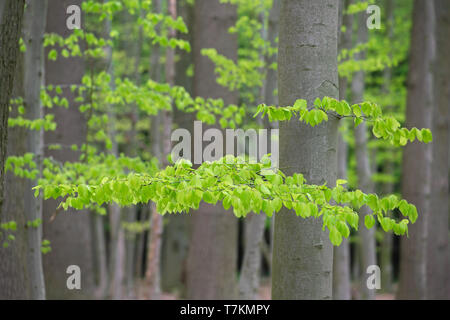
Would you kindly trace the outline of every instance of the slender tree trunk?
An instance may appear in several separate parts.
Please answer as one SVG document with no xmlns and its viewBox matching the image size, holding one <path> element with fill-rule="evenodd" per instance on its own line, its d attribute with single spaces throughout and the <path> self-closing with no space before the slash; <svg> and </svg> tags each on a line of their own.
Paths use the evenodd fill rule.
<svg viewBox="0 0 450 320">
<path fill-rule="evenodd" d="M 176 292 L 183 296 L 185 292 L 185 272 L 187 253 L 189 245 L 189 227 L 191 220 L 189 215 L 183 213 L 181 214 L 172 214 L 165 217 L 167 222 L 164 226 L 163 242 L 161 262 L 162 262 L 161 287 L 167 292 Z M 192 65 L 193 61 L 192 51 L 188 52 L 184 50 L 177 50 L 176 54 L 179 58 L 176 63 L 175 80 L 175 84 L 183 87 L 192 95 L 192 77 L 187 75 L 188 68 Z M 177 11 L 179 16 L 182 16 L 189 30 L 189 34 L 182 34 L 176 36 L 190 42 L 192 47 L 192 34 L 191 29 L 193 22 L 193 5 L 189 4 L 187 0 L 177 0 Z M 177 127 L 186 129 L 193 134 L 193 123 L 195 115 L 186 113 L 175 108 L 173 120 Z"/>
<path fill-rule="evenodd" d="M 104 223 L 104 217 L 101 215 L 91 211 L 92 219 L 91 223 L 93 227 L 93 234 L 95 258 L 97 289 L 96 297 L 103 299 L 107 296 L 108 281 L 109 279 L 108 276 L 107 252 L 105 236 Z"/>
<path fill-rule="evenodd" d="M 77 211 L 70 209 L 66 211 L 55 211 L 59 201 L 51 200 L 46 200 L 43 207 L 44 237 L 51 242 L 52 251 L 44 257 L 44 271 L 47 293 L 47 297 L 51 299 L 76 299 L 93 297 L 95 289 L 90 221 L 89 213 L 85 210 Z M 69 108 L 55 108 L 51 110 L 55 117 L 55 121 L 58 125 L 54 132 L 46 132 L 44 138 L 47 144 L 60 144 L 67 146 L 74 144 L 79 146 L 86 141 L 86 121 L 74 101 L 74 95 L 67 86 L 80 83 L 84 72 L 84 64 L 81 58 L 61 58 L 56 61 L 46 61 L 46 84 L 64 85 L 63 94 L 69 102 Z M 48 8 L 46 32 L 53 32 L 67 37 L 72 31 L 66 28 L 66 3 L 58 0 L 49 0 Z M 67 277 L 66 270 L 69 265 L 76 265 L 80 267 L 81 273 L 81 290 L 69 290 L 66 285 Z M 60 150 L 46 150 L 46 155 L 60 162 L 79 160 L 79 152 L 65 149 Z M 75 0 L 70 3 L 81 6 L 81 0 Z"/>
<path fill-rule="evenodd" d="M 312 105 L 314 98 L 326 96 L 338 98 L 337 49 L 338 5 L 336 1 L 283 0 L 281 4 L 278 62 L 279 99 L 281 106 L 292 105 L 298 98 L 304 98 Z M 273 252 L 272 299 L 332 299 L 332 278 L 333 248 L 328 237 L 328 232 L 322 230 L 322 220 L 311 218 L 303 219 L 298 217 L 290 210 L 282 209 L 275 217 L 274 243 Z M 336 180 L 338 120 L 332 115 L 327 122 L 313 128 L 300 122 L 296 119 L 280 123 L 280 166 L 288 176 L 296 172 L 303 173 L 309 183 L 318 184 L 328 183 L 331 187 Z"/>
<path fill-rule="evenodd" d="M 250 213 L 245 220 L 245 248 L 241 272 L 239 280 L 239 299 L 257 299 L 260 280 L 260 272 L 262 253 L 262 249 L 266 215 L 259 213 Z M 276 87 L 276 72 L 270 68 L 267 68 L 266 78 L 261 89 L 261 99 L 260 103 L 265 103 L 268 105 L 273 105 L 275 100 L 274 91 Z M 270 41 L 271 45 L 275 45 L 274 40 L 277 33 L 277 27 L 279 12 L 279 1 L 275 0 L 268 18 L 269 22 L 268 26 L 269 30 L 262 30 L 262 38 L 267 41 Z M 271 63 L 276 57 L 269 57 L 265 63 L 268 67 Z M 262 13 L 261 24 L 264 26 L 266 18 Z"/>
<path fill-rule="evenodd" d="M 262 213 L 254 214 L 256 213 L 251 213 L 246 218 L 245 229 L 245 247 L 242 268 L 239 281 L 239 299 L 257 299 L 258 294 L 260 273 L 261 257 L 261 248 L 263 239 L 265 220 L 266 216 Z"/>
<path fill-rule="evenodd" d="M 347 300 L 351 299 L 350 263 L 350 248 L 348 239 L 344 238 L 342 244 L 338 247 L 334 247 L 333 258 L 333 299 L 340 300 Z M 338 31 L 339 36 L 339 46 L 340 50 L 345 49 L 350 49 L 352 32 L 353 19 L 353 15 L 344 15 L 343 12 L 352 2 L 352 0 L 341 0 L 340 5 L 340 14 L 342 17 L 341 23 L 345 28 L 345 32 Z M 339 133 L 338 142 L 338 156 L 337 177 L 341 179 L 347 179 L 347 167 L 348 147 L 343 138 L 342 133 Z M 346 99 L 346 94 L 348 86 L 348 79 L 343 77 L 339 77 L 339 99 Z"/>
<path fill-rule="evenodd" d="M 220 204 L 214 206 L 202 202 L 199 209 L 192 213 L 192 220 L 191 237 L 187 263 L 187 299 L 231 299 L 237 297 L 236 279 L 237 259 L 237 220 L 231 211 L 225 211 Z M 228 29 L 235 24 L 237 16 L 235 5 L 221 4 L 219 0 L 196 0 L 195 5 L 194 34 L 195 35 L 193 48 L 194 62 L 194 95 L 203 97 L 222 98 L 226 104 L 237 104 L 238 93 L 229 91 L 215 82 L 214 65 L 207 57 L 202 56 L 200 52 L 202 48 L 214 48 L 220 53 L 233 60 L 237 60 L 237 38 L 235 34 L 229 34 Z"/>
<path fill-rule="evenodd" d="M 359 231 L 361 250 L 361 259 L 362 267 L 360 288 L 361 298 L 365 300 L 368 299 L 375 299 L 376 289 L 370 289 L 367 285 L 367 279 L 369 275 L 366 272 L 368 266 L 376 264 L 375 227 L 368 229 L 364 226 L 364 216 L 372 212 L 367 206 L 363 206 L 359 211 L 360 215 L 359 224 Z M 374 193 L 374 184 L 371 177 L 371 167 L 369 161 L 369 154 L 367 148 L 367 128 L 364 122 L 354 129 L 355 139 L 355 149 L 357 165 L 358 186 L 364 193 Z M 365 76 L 363 71 L 358 71 L 353 75 L 351 87 L 353 103 L 359 103 L 364 100 Z M 359 13 L 358 19 L 357 44 L 366 43 L 368 39 L 368 30 L 365 25 L 366 21 L 366 13 Z M 362 50 L 355 58 L 358 60 L 364 60 L 366 55 Z"/>
<path fill-rule="evenodd" d="M 415 224 L 409 226 L 409 237 L 402 237 L 401 241 L 400 264 L 400 280 L 397 295 L 398 299 L 426 299 L 427 259 L 426 251 L 428 238 L 428 222 L 430 214 L 430 208 L 432 149 L 430 144 L 415 142 L 407 145 L 403 152 L 403 167 L 402 188 L 403 198 L 417 206 L 419 217 Z M 431 128 L 433 108 L 432 65 L 434 58 L 435 45 L 434 30 L 434 1 L 417 0 L 414 2 L 411 53 L 409 64 L 407 108 L 406 115 L 406 127 Z"/>
<path fill-rule="evenodd" d="M 161 290 L 160 286 L 161 270 L 160 272 L 161 250 L 161 241 L 163 229 L 163 222 L 162 217 L 157 211 L 157 207 L 152 205 L 151 227 L 149 241 L 149 245 L 148 262 L 146 274 L 146 281 L 149 286 L 149 299 L 159 299 Z M 163 168 L 169 164 L 166 156 L 170 154 L 171 148 L 172 111 L 164 110 L 162 115 L 163 125 L 163 143 L 162 147 L 163 155 L 162 162 Z M 166 77 L 166 82 L 170 85 L 174 85 L 175 79 L 175 50 L 169 47 L 166 50 L 166 67 L 165 71 Z M 177 16 L 177 0 L 169 0 L 168 7 L 169 15 L 175 20 Z M 173 29 L 169 29 L 169 38 L 175 38 L 177 32 Z"/>
<path fill-rule="evenodd" d="M 24 41 L 27 47 L 27 50 L 24 55 L 24 97 L 26 114 L 25 115 L 27 119 L 39 119 L 43 118 L 43 108 L 40 101 L 40 95 L 41 87 L 44 83 L 44 61 L 43 38 L 45 30 L 47 10 L 47 0 L 37 2 L 28 0 L 25 12 L 24 29 Z M 41 252 L 40 248 L 42 239 L 42 225 L 37 228 L 32 228 L 28 229 L 28 249 L 27 260 L 30 267 L 30 279 L 31 295 L 32 299 L 45 299 L 45 291 Z M 27 189 L 30 190 L 26 193 L 25 204 L 25 212 L 27 220 L 32 221 L 38 219 L 42 219 L 42 197 L 35 197 L 31 189 L 37 184 L 37 180 L 27 182 Z M 28 132 L 27 137 L 28 152 L 32 152 L 36 156 L 38 168 L 42 169 L 43 147 L 44 138 L 43 135 L 43 130 L 36 132 Z"/>
<path fill-rule="evenodd" d="M 120 226 L 122 218 L 121 209 L 117 204 L 111 204 L 108 206 L 109 210 L 111 234 L 110 265 L 110 283 L 109 294 L 112 299 L 122 299 L 124 294 L 125 274 L 125 234 L 124 229 Z"/>
<path fill-rule="evenodd" d="M 393 270 L 392 261 L 393 239 L 393 235 L 391 231 L 383 233 L 383 238 L 381 243 L 380 254 L 381 284 L 381 289 L 385 292 L 392 292 Z M 387 38 L 391 41 L 393 41 L 394 17 L 394 5 L 393 0 L 386 0 L 386 21 Z M 383 78 L 382 93 L 386 95 L 390 94 L 392 78 L 392 70 L 390 67 L 386 67 L 383 72 Z M 394 175 L 394 165 L 393 160 L 388 160 L 384 166 L 384 173 L 388 175 Z M 394 191 L 394 184 L 386 181 L 383 188 L 382 193 L 386 195 L 392 194 Z M 392 52 L 389 55 L 392 60 Z M 390 106 L 385 107 L 389 110 Z"/>
<path fill-rule="evenodd" d="M 122 216 L 122 211 L 118 204 L 112 203 L 108 205 L 108 210 L 110 230 L 110 238 L 109 273 L 109 279 L 107 292 L 112 299 L 122 299 L 124 292 L 123 287 L 125 283 L 125 234 L 124 230 L 121 226 Z M 112 106 L 109 106 L 109 133 L 112 143 L 111 153 L 117 156 L 118 154 L 118 146 L 114 137 L 116 132 L 115 125 L 115 116 L 112 110 Z M 112 76 L 111 80 L 113 84 L 114 75 L 112 61 L 109 61 L 108 73 Z"/>
<path fill-rule="evenodd" d="M 125 272 L 126 264 L 125 234 L 124 230 L 121 226 L 122 216 L 122 211 L 118 204 L 112 203 L 108 205 L 108 215 L 110 231 L 109 236 L 109 242 L 110 242 L 107 274 L 108 280 L 105 295 L 116 300 L 124 298 Z M 119 149 L 118 144 L 115 138 L 116 132 L 116 117 L 113 105 L 107 105 L 107 112 L 109 120 L 108 125 L 108 135 L 112 142 L 112 146 L 110 153 L 117 157 L 119 154 Z M 114 90 L 115 86 L 115 76 L 114 65 L 112 57 L 112 47 L 107 46 L 105 62 L 107 73 L 111 76 L 110 85 Z M 108 37 L 111 31 L 111 20 L 105 20 L 105 37 Z"/>
<path fill-rule="evenodd" d="M 436 60 L 433 66 L 433 83 L 435 98 L 433 109 L 432 129 L 433 137 L 432 149 L 433 149 L 431 176 L 431 183 L 430 214 L 428 223 L 427 262 L 427 299 L 450 299 L 450 278 L 449 273 L 450 267 L 449 258 L 449 200 L 448 196 L 449 188 L 449 181 L 445 174 L 448 170 L 449 144 L 449 130 L 450 86 L 449 76 L 450 70 L 450 61 L 448 57 L 450 50 L 450 2 L 443 0 L 436 0 L 435 5 L 435 14 L 433 18 L 436 22 L 435 28 L 436 54 Z"/>
<path fill-rule="evenodd" d="M 135 298 L 134 284 L 135 268 L 135 256 L 136 242 L 137 238 L 135 233 L 125 231 L 126 249 L 126 272 L 125 276 L 126 280 L 126 296 L 129 300 Z M 139 111 L 137 105 L 132 105 L 130 114 L 131 126 L 131 130 L 128 132 L 127 137 L 126 154 L 131 157 L 136 157 L 138 153 L 137 129 L 136 127 L 139 120 Z M 143 42 L 143 32 L 142 27 L 139 27 L 137 41 L 135 41 L 134 50 L 135 61 L 133 71 L 133 77 L 137 86 L 141 85 L 141 77 L 139 68 L 141 63 L 141 57 Z M 124 212 L 124 218 L 127 223 L 131 223 L 136 222 L 138 207 L 134 205 L 122 209 Z M 142 11 L 139 15 L 142 16 Z M 130 44 L 132 48 L 134 47 Z"/>
</svg>

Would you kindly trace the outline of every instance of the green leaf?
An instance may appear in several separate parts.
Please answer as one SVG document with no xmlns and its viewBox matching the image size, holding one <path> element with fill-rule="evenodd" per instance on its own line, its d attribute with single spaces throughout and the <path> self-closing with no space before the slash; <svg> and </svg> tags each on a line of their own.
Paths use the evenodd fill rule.
<svg viewBox="0 0 450 320">
<path fill-rule="evenodd" d="M 422 138 L 424 143 L 428 143 L 432 141 L 432 134 L 430 130 L 428 129 L 423 129 L 421 130 Z"/>
<path fill-rule="evenodd" d="M 342 236 L 340 232 L 334 227 L 332 227 L 330 231 L 329 237 L 332 244 L 336 246 L 339 246 L 342 242 Z"/>
<path fill-rule="evenodd" d="M 384 231 L 387 232 L 391 230 L 392 228 L 392 220 L 389 218 L 388 217 L 384 217 L 381 221 L 380 223 Z"/>
<path fill-rule="evenodd" d="M 374 215 L 369 214 L 365 216 L 365 225 L 367 229 L 371 229 L 375 224 L 375 220 L 373 216 Z"/>
<path fill-rule="evenodd" d="M 337 228 L 340 233 L 346 238 L 350 235 L 350 231 L 346 223 L 342 221 L 339 221 L 337 224 Z"/>
<path fill-rule="evenodd" d="M 356 117 L 355 119 L 354 117 L 354 121 L 355 127 L 356 127 L 363 122 L 363 119 L 358 117 Z"/>
<path fill-rule="evenodd" d="M 270 194 L 270 190 L 264 185 L 261 185 L 260 187 L 260 191 L 265 194 L 269 195 Z"/>
</svg>

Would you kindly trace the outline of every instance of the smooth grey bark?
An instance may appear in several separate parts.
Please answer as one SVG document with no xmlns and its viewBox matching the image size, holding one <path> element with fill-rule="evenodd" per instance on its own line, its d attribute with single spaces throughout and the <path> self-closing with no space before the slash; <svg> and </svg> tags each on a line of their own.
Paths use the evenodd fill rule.
<svg viewBox="0 0 450 320">
<path fill-rule="evenodd" d="M 279 30 L 280 0 L 273 0 L 272 8 L 269 14 L 268 21 L 267 39 L 270 43 L 273 48 L 277 46 L 276 40 L 278 36 Z M 277 105 L 278 102 L 277 95 L 274 94 L 277 87 L 277 71 L 272 68 L 268 68 L 264 85 L 265 85 L 264 95 L 265 93 L 264 102 L 268 105 Z M 273 63 L 277 61 L 277 53 L 272 56 L 267 58 L 266 65 L 269 66 Z"/>
<path fill-rule="evenodd" d="M 334 248 L 333 255 L 333 299 L 338 300 L 351 300 L 350 263 L 350 247 L 348 239 L 344 238 L 340 246 Z M 341 32 L 339 27 L 338 33 L 339 41 L 339 50 L 351 48 L 352 38 L 353 15 L 342 14 L 343 12 L 352 2 L 352 0 L 340 0 L 340 25 L 345 26 L 345 32 Z M 338 151 L 337 155 L 338 159 L 337 172 L 337 177 L 341 179 L 347 179 L 348 146 L 343 138 L 342 133 L 339 133 L 338 140 Z M 348 86 L 348 79 L 344 77 L 339 77 L 339 99 L 346 99 Z"/>
<path fill-rule="evenodd" d="M 450 67 L 450 62 L 448 55 L 450 48 L 450 2 L 443 0 L 436 0 L 435 5 L 435 26 L 436 58 L 433 68 L 433 82 L 435 101 L 433 108 L 432 129 L 433 134 L 432 153 L 430 213 L 428 224 L 427 260 L 427 299 L 450 299 L 449 231 L 448 227 L 449 221 L 449 200 L 448 196 L 449 188 L 449 181 L 445 174 L 448 170 L 449 144 L 449 120 L 450 98 L 450 83 L 449 79 Z"/>
<path fill-rule="evenodd" d="M 403 154 L 402 197 L 417 207 L 419 216 L 415 224 L 409 225 L 409 237 L 401 237 L 400 266 L 400 276 L 397 299 L 426 299 L 427 257 L 426 251 L 428 238 L 428 222 L 431 211 L 430 206 L 432 153 L 431 145 L 418 142 L 406 144 Z M 409 65 L 407 106 L 406 115 L 406 127 L 431 128 L 434 101 L 433 97 L 432 66 L 435 55 L 434 18 L 434 1 L 415 0 L 413 11 L 413 22 Z"/>
<path fill-rule="evenodd" d="M 375 299 L 376 289 L 369 289 L 367 285 L 367 279 L 370 274 L 366 273 L 368 266 L 376 264 L 375 230 L 375 226 L 371 229 L 367 229 L 364 224 L 364 219 L 365 215 L 370 214 L 371 210 L 367 206 L 363 206 L 359 211 L 359 225 L 358 232 L 360 237 L 361 255 L 361 274 L 360 293 L 362 299 Z M 358 186 L 364 193 L 374 193 L 374 184 L 371 177 L 372 172 L 369 159 L 369 154 L 367 148 L 367 128 L 364 122 L 354 129 L 355 141 L 355 149 L 357 165 Z M 353 103 L 359 103 L 364 101 L 365 78 L 364 71 L 358 71 L 353 76 L 351 85 L 352 99 Z M 367 18 L 365 13 L 358 13 L 358 19 L 357 44 L 366 43 L 368 39 L 368 30 L 365 24 Z M 366 56 L 365 50 L 354 56 L 356 60 L 364 60 Z"/>
<path fill-rule="evenodd" d="M 47 0 L 37 2 L 28 0 L 26 3 L 27 7 L 24 14 L 24 24 L 23 28 L 24 40 L 27 49 L 24 55 L 24 91 L 25 117 L 28 119 L 39 119 L 43 118 L 43 108 L 40 101 L 40 95 L 41 87 L 44 83 L 44 61 L 43 38 L 45 30 L 47 10 Z M 31 292 L 31 299 L 45 299 L 45 290 L 41 251 L 42 233 L 42 225 L 37 228 L 29 228 L 27 238 L 28 244 L 27 261 L 29 268 L 29 277 Z M 25 203 L 25 213 L 27 220 L 33 221 L 37 219 L 42 219 L 42 197 L 35 197 L 31 189 L 37 184 L 37 179 L 33 181 L 27 181 L 26 187 L 27 191 L 24 199 Z M 44 138 L 42 129 L 39 132 L 27 132 L 27 151 L 35 154 L 39 170 L 42 170 L 43 146 Z"/>
<path fill-rule="evenodd" d="M 281 4 L 278 61 L 278 77 L 280 106 L 292 105 L 299 98 L 306 99 L 311 105 L 315 98 L 326 96 L 338 98 L 337 47 L 338 6 L 336 1 L 283 0 Z M 292 210 L 282 209 L 275 217 L 274 241 L 273 248 L 272 299 L 332 299 L 332 276 L 333 248 L 326 231 L 322 231 L 322 220 L 311 218 L 303 219 L 296 216 Z M 337 152 L 337 135 L 338 121 L 334 116 L 330 116 L 328 121 L 313 128 L 300 122 L 296 119 L 280 123 L 280 166 L 285 174 L 303 173 L 309 183 L 334 185 L 336 180 Z"/>
<path fill-rule="evenodd" d="M 261 249 L 263 238 L 266 216 L 262 213 L 255 214 L 253 212 L 246 216 L 245 225 L 245 248 L 244 252 L 243 263 L 239 280 L 239 299 L 257 299 L 258 295 L 259 285 L 261 258 Z"/>
<path fill-rule="evenodd" d="M 91 222 L 93 229 L 93 237 L 94 243 L 93 243 L 95 259 L 96 283 L 97 287 L 96 298 L 103 299 L 107 296 L 108 280 L 109 280 L 108 275 L 107 252 L 105 235 L 104 224 L 104 217 L 101 215 L 91 211 L 92 218 L 91 216 L 92 221 Z"/>
<path fill-rule="evenodd" d="M 187 299 L 231 299 L 237 297 L 236 277 L 237 261 L 237 220 L 231 211 L 225 211 L 220 203 L 215 206 L 201 202 L 199 209 L 192 213 L 191 236 L 190 245 L 188 253 L 186 278 L 187 294 Z M 219 0 L 195 0 L 194 37 L 193 53 L 194 57 L 194 83 L 193 90 L 195 96 L 218 98 L 222 98 L 226 104 L 238 104 L 238 93 L 229 91 L 215 82 L 214 65 L 207 57 L 200 54 L 201 48 L 214 48 L 220 53 L 233 60 L 237 60 L 237 35 L 228 33 L 228 29 L 235 24 L 237 18 L 236 7 L 229 4 L 221 4 Z"/>
<path fill-rule="evenodd" d="M 73 299 L 90 298 L 94 296 L 95 285 L 94 276 L 90 218 L 88 211 L 76 211 L 72 209 L 65 211 L 56 210 L 60 200 L 45 200 L 43 207 L 43 236 L 51 242 L 52 251 L 44 256 L 44 273 L 48 299 Z M 47 85 L 63 85 L 63 95 L 69 102 L 69 108 L 54 108 L 45 112 L 52 112 L 55 116 L 55 121 L 58 125 L 54 132 L 45 132 L 44 137 L 46 145 L 58 143 L 67 146 L 74 144 L 80 146 L 86 140 L 86 121 L 78 108 L 78 104 L 74 102 L 74 95 L 68 87 L 74 84 L 80 84 L 84 71 L 84 64 L 81 58 L 61 58 L 56 61 L 46 60 L 45 69 L 46 67 L 45 80 Z M 66 28 L 66 1 L 49 0 L 48 7 L 46 33 L 53 32 L 67 37 L 72 31 Z M 61 163 L 79 160 L 79 152 L 70 150 L 66 147 L 59 150 L 45 150 L 45 155 Z M 78 265 L 81 270 L 81 290 L 69 290 L 66 285 L 67 277 L 66 270 L 69 265 Z M 81 0 L 74 0 L 69 3 L 81 6 Z"/>
<path fill-rule="evenodd" d="M 111 204 L 108 206 L 109 210 L 110 220 L 111 236 L 110 267 L 109 276 L 110 274 L 110 283 L 109 294 L 112 299 L 122 299 L 124 294 L 125 274 L 125 234 L 124 229 L 120 226 L 122 217 L 121 208 L 116 204 Z"/>
</svg>

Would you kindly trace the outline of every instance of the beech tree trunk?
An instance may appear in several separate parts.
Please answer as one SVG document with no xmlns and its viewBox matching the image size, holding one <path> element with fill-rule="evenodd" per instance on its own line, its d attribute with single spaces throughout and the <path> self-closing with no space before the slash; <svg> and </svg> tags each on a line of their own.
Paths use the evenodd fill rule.
<svg viewBox="0 0 450 320">
<path fill-rule="evenodd" d="M 279 106 L 292 105 L 300 97 L 312 104 L 315 98 L 326 96 L 338 98 L 337 48 L 338 2 L 330 0 L 317 1 L 301 0 L 282 0 L 281 5 L 278 62 Z M 333 248 L 328 236 L 328 231 L 322 231 L 322 220 L 311 218 L 304 219 L 296 216 L 294 212 L 283 208 L 275 217 L 274 243 L 273 247 L 272 299 L 332 299 L 332 278 Z M 280 123 L 280 166 L 285 174 L 303 173 L 309 183 L 334 185 L 336 180 L 338 119 L 331 116 L 328 121 L 313 128 L 300 122 L 296 119 Z"/>
<path fill-rule="evenodd" d="M 239 281 L 239 299 L 257 299 L 260 281 L 260 272 L 264 231 L 266 219 L 266 215 L 262 213 L 250 213 L 246 218 L 244 222 L 245 229 L 244 254 Z M 274 90 L 276 87 L 276 72 L 268 67 L 268 71 L 261 91 L 261 103 L 269 105 L 273 105 L 275 101 Z M 279 0 L 274 0 L 272 9 L 271 9 L 268 20 L 269 20 L 267 33 L 263 29 L 263 39 L 270 42 L 274 47 L 276 45 L 274 40 L 276 36 L 279 13 Z M 270 60 L 274 60 L 276 57 L 270 57 L 265 63 L 270 66 Z M 264 26 L 265 20 L 264 14 L 261 22 Z M 267 128 L 270 126 L 265 123 Z"/>
<path fill-rule="evenodd" d="M 44 237 L 51 242 L 52 251 L 44 256 L 44 272 L 48 299 L 84 299 L 93 297 L 95 289 L 90 217 L 88 211 L 76 211 L 72 209 L 65 211 L 56 210 L 60 200 L 46 200 L 43 207 Z M 67 146 L 74 144 L 80 146 L 86 140 L 86 120 L 79 110 L 77 105 L 74 101 L 74 95 L 70 90 L 69 85 L 80 84 L 84 71 L 84 64 L 81 58 L 60 58 L 56 61 L 46 61 L 46 72 L 45 76 L 46 84 L 63 85 L 63 94 L 69 102 L 69 108 L 54 108 L 50 111 L 55 115 L 55 121 L 58 125 L 54 132 L 46 132 L 44 138 L 47 145 L 56 143 L 64 146 L 61 150 L 45 150 L 45 155 L 63 163 L 67 161 L 79 161 L 79 152 L 70 150 Z M 73 4 L 81 6 L 81 0 L 71 1 L 49 0 L 48 7 L 46 33 L 53 32 L 67 37 L 72 31 L 66 28 L 66 7 Z M 66 285 L 67 278 L 71 276 L 65 272 L 70 265 L 78 265 L 81 270 L 81 290 L 69 290 Z"/>
<path fill-rule="evenodd" d="M 397 295 L 398 299 L 426 299 L 427 259 L 426 251 L 428 238 L 428 224 L 430 213 L 431 176 L 432 154 L 432 145 L 418 142 L 406 144 L 403 154 L 402 197 L 417 207 L 419 216 L 415 224 L 409 225 L 409 237 L 401 237 L 400 266 L 400 277 Z M 415 0 L 414 4 L 412 36 L 411 41 L 411 52 L 409 64 L 407 108 L 406 115 L 406 125 L 409 129 L 413 127 L 422 128 L 431 128 L 434 101 L 433 97 L 432 66 L 435 56 L 434 17 L 434 1 Z"/>
<path fill-rule="evenodd" d="M 180 296 L 184 296 L 185 290 L 184 281 L 185 283 L 186 262 L 189 243 L 189 227 L 191 220 L 191 216 L 184 213 L 167 215 L 165 218 L 167 222 L 164 226 L 163 237 L 162 255 L 161 260 L 162 266 L 161 283 L 162 289 L 168 292 L 177 292 Z M 175 84 L 183 87 L 192 95 L 192 77 L 187 75 L 187 71 L 193 62 L 193 58 L 192 51 L 188 52 L 184 50 L 177 50 L 176 54 L 179 58 L 175 66 Z M 182 16 L 189 30 L 189 34 L 177 34 L 177 38 L 183 39 L 189 42 L 192 48 L 193 42 L 192 26 L 193 22 L 193 4 L 189 4 L 187 0 L 177 0 L 177 11 L 179 16 Z M 196 115 L 186 113 L 175 108 L 174 111 L 174 122 L 178 128 L 186 128 L 192 135 L 193 131 L 193 121 Z"/>
<path fill-rule="evenodd" d="M 27 49 L 24 55 L 24 89 L 25 115 L 27 119 L 39 119 L 43 118 L 43 108 L 40 101 L 40 95 L 41 87 L 44 83 L 44 61 L 43 38 L 45 30 L 47 10 L 47 0 L 37 2 L 28 0 L 24 18 L 24 41 Z M 42 233 L 42 225 L 37 228 L 29 228 L 27 237 L 28 243 L 28 251 L 27 258 L 29 269 L 31 295 L 32 299 L 45 299 L 45 290 L 41 251 Z M 27 220 L 32 221 L 38 219 L 42 219 L 42 197 L 35 197 L 31 189 L 37 184 L 37 179 L 33 181 L 27 181 L 25 201 L 25 213 Z M 44 141 L 43 130 L 36 132 L 27 132 L 27 151 L 35 154 L 38 168 L 42 170 L 43 145 Z"/>
<path fill-rule="evenodd" d="M 152 205 L 148 258 L 148 263 L 146 273 L 146 282 L 148 286 L 149 293 L 148 297 L 151 299 L 160 299 L 161 283 L 160 285 L 161 273 L 160 267 L 161 259 L 161 241 L 163 230 L 163 221 L 162 216 L 158 213 L 155 205 Z M 165 167 L 169 164 L 167 158 L 171 151 L 172 111 L 164 110 L 162 113 L 163 131 L 162 148 L 162 166 Z M 168 84 L 173 86 L 175 81 L 175 50 L 169 47 L 166 50 L 166 66 L 165 70 L 166 80 Z M 169 15 L 175 20 L 177 16 L 177 0 L 169 0 L 168 7 Z M 169 34 L 169 38 L 173 38 L 177 35 L 175 29 L 170 29 Z"/>
<path fill-rule="evenodd" d="M 360 293 L 362 299 L 375 299 L 376 289 L 369 289 L 367 285 L 367 279 L 369 275 L 366 271 L 368 266 L 376 264 L 375 227 L 367 229 L 364 224 L 364 219 L 365 215 L 370 214 L 371 210 L 367 206 L 363 206 L 359 211 L 359 225 L 358 232 L 360 239 L 361 253 L 361 274 Z M 359 126 L 354 129 L 355 141 L 355 148 L 357 167 L 358 185 L 361 190 L 366 193 L 374 193 L 374 184 L 371 176 L 372 172 L 369 160 L 369 154 L 367 148 L 367 129 L 366 125 L 363 121 Z M 365 78 L 364 71 L 358 71 L 353 75 L 351 87 L 353 103 L 359 103 L 364 101 Z M 367 18 L 365 12 L 358 14 L 357 44 L 367 43 L 368 39 L 368 30 L 365 25 Z M 364 60 L 366 56 L 365 51 L 361 51 L 359 54 L 355 55 L 355 59 L 360 60 Z"/>
<path fill-rule="evenodd" d="M 333 299 L 338 300 L 347 300 L 351 299 L 350 263 L 350 248 L 348 239 L 344 238 L 340 246 L 334 248 L 333 257 Z M 352 0 L 340 0 L 340 12 L 341 20 L 340 25 L 344 26 L 346 31 L 344 32 L 338 31 L 339 37 L 339 49 L 351 49 L 351 41 L 353 21 L 353 15 L 343 14 L 344 10 L 352 3 Z M 341 133 L 339 133 L 338 140 L 338 154 L 337 177 L 340 179 L 347 179 L 347 169 L 348 147 Z M 343 77 L 339 77 L 339 99 L 347 99 L 348 79 Z"/>
<path fill-rule="evenodd" d="M 192 213 L 191 241 L 188 253 L 187 268 L 187 299 L 232 299 L 237 297 L 236 277 L 237 261 L 237 220 L 231 211 L 225 211 L 221 204 L 213 205 L 201 203 L 199 209 Z M 237 38 L 235 34 L 229 34 L 228 29 L 235 24 L 237 15 L 235 6 L 228 4 L 221 4 L 219 0 L 196 0 L 195 4 L 194 31 L 195 36 L 193 48 L 194 62 L 194 95 L 203 97 L 222 98 L 226 104 L 238 104 L 238 93 L 229 91 L 215 82 L 214 65 L 207 57 L 202 56 L 200 52 L 202 48 L 215 48 L 220 53 L 233 60 L 237 60 Z"/>
<path fill-rule="evenodd" d="M 449 142 L 449 120 L 450 98 L 450 82 L 449 78 L 450 68 L 450 61 L 448 57 L 450 50 L 450 2 L 445 0 L 436 0 L 435 5 L 435 23 L 436 59 L 432 69 L 435 100 L 434 99 L 432 124 L 433 140 L 432 145 L 433 153 L 432 158 L 430 212 L 428 224 L 427 260 L 427 299 L 450 299 L 449 229 L 449 200 L 448 196 L 449 188 L 449 181 L 444 172 L 448 172 Z"/>
</svg>

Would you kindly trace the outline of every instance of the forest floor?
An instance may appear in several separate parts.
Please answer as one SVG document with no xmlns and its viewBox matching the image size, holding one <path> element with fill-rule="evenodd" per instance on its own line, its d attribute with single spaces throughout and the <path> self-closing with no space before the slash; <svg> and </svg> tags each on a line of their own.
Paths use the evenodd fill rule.
<svg viewBox="0 0 450 320">
<path fill-rule="evenodd" d="M 270 300 L 271 298 L 271 284 L 270 279 L 266 278 L 265 278 L 261 280 L 261 285 L 259 290 L 259 294 L 257 299 L 262 300 Z M 392 293 L 380 293 L 376 295 L 376 300 L 395 300 L 395 295 Z M 161 300 L 175 300 L 179 299 L 178 295 L 173 293 L 163 292 L 161 295 Z M 356 295 L 357 294 L 355 286 L 353 286 L 352 294 Z"/>
</svg>

